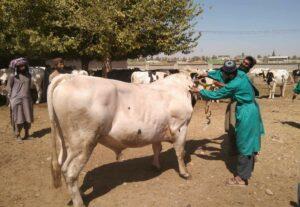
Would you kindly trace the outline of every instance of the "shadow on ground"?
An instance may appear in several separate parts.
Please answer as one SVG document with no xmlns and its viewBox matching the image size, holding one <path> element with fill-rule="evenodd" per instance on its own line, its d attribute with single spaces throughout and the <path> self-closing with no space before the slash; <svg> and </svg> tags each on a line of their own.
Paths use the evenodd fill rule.
<svg viewBox="0 0 300 207">
<path fill-rule="evenodd" d="M 290 206 L 295 207 L 299 207 L 300 205 L 299 205 L 295 202 L 294 201 L 290 201 Z"/>
<path fill-rule="evenodd" d="M 178 172 L 177 158 L 173 149 L 170 149 L 161 153 L 160 157 L 162 169 L 159 171 L 154 171 L 151 167 L 152 156 L 141 157 L 123 161 L 124 162 L 116 162 L 103 165 L 90 171 L 85 175 L 83 183 L 80 189 L 83 193 L 92 188 L 92 192 L 86 194 L 83 198 L 86 205 L 96 198 L 102 196 L 123 183 L 138 182 L 152 179 L 160 175 L 161 173 L 170 169 L 174 169 Z M 233 162 L 229 156 L 225 156 L 226 142 L 227 135 L 223 135 L 214 139 L 188 140 L 185 147 L 186 151 L 186 157 L 185 162 L 188 163 L 191 161 L 191 155 L 193 154 L 200 158 L 210 160 L 223 160 L 230 171 L 233 172 Z M 207 155 L 200 155 L 195 152 L 200 148 L 205 150 L 210 153 Z M 212 147 L 206 146 L 210 143 L 221 144 L 221 150 L 216 147 Z"/>
<path fill-rule="evenodd" d="M 46 135 L 47 133 L 48 135 L 51 131 L 51 128 L 45 128 L 43 129 L 42 129 L 38 131 L 36 131 L 32 133 L 32 137 L 36 138 L 40 138 Z"/>
<path fill-rule="evenodd" d="M 269 99 L 269 95 L 262 95 L 257 98 L 259 99 Z M 276 98 L 281 97 L 280 95 L 276 94 L 275 93 L 274 98 L 278 97 Z"/>
<path fill-rule="evenodd" d="M 280 122 L 284 125 L 287 124 L 293 127 L 300 129 L 300 123 L 295 122 L 291 121 L 282 121 Z"/>
</svg>

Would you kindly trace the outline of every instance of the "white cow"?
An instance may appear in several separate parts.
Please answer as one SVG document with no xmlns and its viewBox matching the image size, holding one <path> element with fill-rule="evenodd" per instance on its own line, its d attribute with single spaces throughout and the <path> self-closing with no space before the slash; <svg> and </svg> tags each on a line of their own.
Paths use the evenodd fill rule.
<svg viewBox="0 0 300 207">
<path fill-rule="evenodd" d="M 42 97 L 43 87 L 42 89 L 45 73 L 45 67 L 35 66 L 37 67 L 29 67 L 29 70 L 31 74 L 31 88 L 35 88 L 37 91 L 38 98 L 37 99 L 36 104 L 39 104 L 41 101 Z"/>
<path fill-rule="evenodd" d="M 270 70 L 265 74 L 264 75 L 264 79 L 269 86 L 270 91 L 269 93 L 269 97 L 270 99 L 274 99 L 276 87 L 277 85 L 280 86 L 281 91 L 281 95 L 283 98 L 285 94 L 285 90 L 288 78 L 290 77 L 290 75 L 288 71 L 284 69 L 280 69 L 276 70 Z"/>
<path fill-rule="evenodd" d="M 250 70 L 249 75 L 259 76 L 263 76 L 264 72 L 265 74 L 271 69 L 267 68 L 254 68 Z"/>
<path fill-rule="evenodd" d="M 168 72 L 150 71 L 135 71 L 137 72 L 133 72 L 131 76 L 131 83 L 142 84 L 148 84 L 153 82 L 164 78 L 168 76 L 169 74 Z"/>
<path fill-rule="evenodd" d="M 9 75 L 13 72 L 12 71 L 11 69 L 3 68 L 1 69 L 0 70 L 0 79 L 1 85 L 6 85 L 8 80 Z"/>
<path fill-rule="evenodd" d="M 38 97 L 36 102 L 37 104 L 41 102 L 43 89 L 42 89 L 45 72 L 45 67 L 37 66 L 35 67 L 29 67 L 29 72 L 31 75 L 31 88 L 34 89 L 34 87 L 37 91 L 37 93 Z M 11 69 L 6 69 L 6 68 L 0 70 L 0 77 L 1 83 L 2 85 L 6 85 L 8 80 L 8 78 L 13 72 L 13 70 Z"/>
<path fill-rule="evenodd" d="M 88 72 L 84 70 L 72 70 L 71 74 L 76 75 L 84 75 L 88 76 Z"/>
<path fill-rule="evenodd" d="M 150 84 L 132 84 L 109 79 L 97 78 L 89 76 L 76 76 L 64 74 L 55 77 L 49 86 L 48 91 L 48 108 L 51 124 L 51 128 L 53 144 L 52 163 L 52 174 L 55 187 L 59 187 L 61 183 L 60 175 L 63 174 L 70 194 L 75 207 L 84 206 L 77 184 L 78 176 L 80 172 L 89 159 L 95 146 L 99 143 L 109 148 L 115 152 L 118 159 L 125 148 L 134 147 L 141 147 L 147 145 L 152 144 L 154 154 L 153 165 L 160 169 L 159 156 L 162 148 L 161 143 L 165 141 L 173 143 L 178 160 L 180 177 L 186 178 L 190 177 L 184 162 L 184 149 L 187 130 L 192 114 L 193 108 L 191 102 L 191 94 L 189 90 L 194 84 L 190 76 L 183 74 L 174 74 Z M 58 157 L 56 150 L 56 143 L 57 139 L 61 149 Z"/>
</svg>

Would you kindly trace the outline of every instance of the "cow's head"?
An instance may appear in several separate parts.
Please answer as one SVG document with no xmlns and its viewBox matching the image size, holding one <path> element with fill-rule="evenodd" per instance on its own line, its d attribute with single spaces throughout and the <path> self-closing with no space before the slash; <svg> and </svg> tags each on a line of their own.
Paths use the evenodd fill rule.
<svg viewBox="0 0 300 207">
<path fill-rule="evenodd" d="M 295 69 L 297 70 L 293 70 L 293 73 L 292 71 L 293 76 L 300 76 L 300 69 Z"/>
<path fill-rule="evenodd" d="M 191 74 L 190 72 L 190 76 L 193 81 L 197 79 L 198 77 L 198 73 L 192 72 Z"/>
<path fill-rule="evenodd" d="M 297 70 L 293 70 L 292 75 L 293 80 L 292 78 L 292 80 L 294 83 L 299 81 L 300 79 L 300 69 L 295 69 Z"/>
<path fill-rule="evenodd" d="M 271 73 L 270 70 L 266 75 L 265 80 L 269 86 L 270 84 L 273 80 L 274 79 L 274 75 L 272 71 Z"/>
</svg>

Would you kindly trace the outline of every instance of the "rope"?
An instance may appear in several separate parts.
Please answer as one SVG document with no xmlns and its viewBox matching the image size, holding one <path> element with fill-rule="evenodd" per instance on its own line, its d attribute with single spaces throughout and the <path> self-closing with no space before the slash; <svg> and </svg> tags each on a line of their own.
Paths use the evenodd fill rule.
<svg viewBox="0 0 300 207">
<path fill-rule="evenodd" d="M 207 120 L 206 125 L 209 125 L 211 122 L 211 117 L 212 113 L 210 109 L 210 104 L 211 102 L 210 101 L 206 101 L 205 111 L 206 119 Z"/>
</svg>

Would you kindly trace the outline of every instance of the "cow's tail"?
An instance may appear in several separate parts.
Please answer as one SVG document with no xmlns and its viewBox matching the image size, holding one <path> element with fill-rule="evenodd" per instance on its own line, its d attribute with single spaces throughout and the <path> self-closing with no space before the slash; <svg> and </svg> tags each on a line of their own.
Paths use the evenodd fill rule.
<svg viewBox="0 0 300 207">
<path fill-rule="evenodd" d="M 48 110 L 50 120 L 51 124 L 52 144 L 52 152 L 51 167 L 51 171 L 53 180 L 53 184 L 56 189 L 62 185 L 61 180 L 61 167 L 58 161 L 57 148 L 57 143 L 56 145 L 57 137 L 58 133 L 60 133 L 58 120 L 53 106 L 53 93 L 55 89 L 61 82 L 65 80 L 66 75 L 59 75 L 58 77 L 54 78 L 48 88 L 47 94 Z M 61 134 L 58 136 L 61 137 Z M 58 143 L 62 143 L 61 141 Z"/>
</svg>

